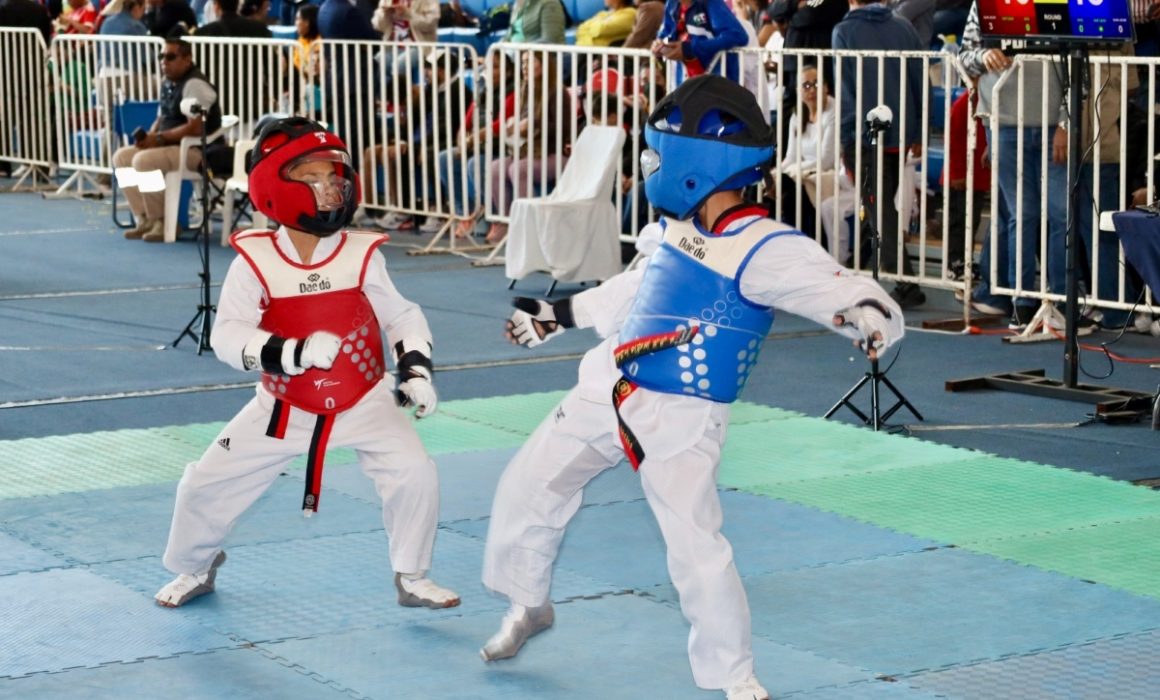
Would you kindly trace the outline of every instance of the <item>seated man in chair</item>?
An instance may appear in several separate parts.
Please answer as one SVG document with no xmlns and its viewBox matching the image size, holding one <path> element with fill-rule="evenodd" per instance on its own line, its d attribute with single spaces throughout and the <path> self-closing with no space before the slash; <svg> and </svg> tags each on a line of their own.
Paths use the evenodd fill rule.
<svg viewBox="0 0 1160 700">
<path fill-rule="evenodd" d="M 176 34 L 166 40 L 164 52 L 159 56 L 164 76 L 157 118 L 147 133 L 137 132 L 135 145 L 119 148 L 113 155 L 114 168 L 131 168 L 139 172 L 160 171 L 164 174 L 183 167 L 179 161 L 181 139 L 187 136 L 199 136 L 204 129 L 210 134 L 220 128 L 222 118 L 217 91 L 193 62 L 190 44 Z M 165 192 L 142 192 L 136 187 L 125 186 L 124 192 L 138 225 L 124 232 L 125 238 L 157 242 L 163 242 Z M 203 113 L 190 117 L 182 112 L 182 103 L 189 98 L 197 102 Z M 202 161 L 200 149 L 189 149 L 185 167 L 196 168 Z"/>
</svg>

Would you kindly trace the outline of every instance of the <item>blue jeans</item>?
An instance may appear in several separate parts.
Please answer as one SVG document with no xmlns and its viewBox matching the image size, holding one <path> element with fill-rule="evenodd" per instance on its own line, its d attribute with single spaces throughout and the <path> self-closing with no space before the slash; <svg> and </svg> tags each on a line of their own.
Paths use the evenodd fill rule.
<svg viewBox="0 0 1160 700">
<path fill-rule="evenodd" d="M 1099 165 L 1100 193 L 1099 202 L 1095 203 L 1092 177 L 1094 164 L 1081 165 L 1077 187 L 1080 206 L 1075 215 L 1079 229 L 1081 244 L 1077 253 L 1078 267 L 1077 272 L 1086 283 L 1087 289 L 1091 289 L 1093 237 L 1092 224 L 1096 211 L 1119 210 L 1120 165 L 1112 163 Z M 1049 203 L 1048 279 L 1050 291 L 1065 294 L 1067 265 L 1066 256 L 1067 214 L 1068 199 L 1066 187 L 1052 188 Z M 1114 232 L 1099 232 L 1099 279 L 1097 297 L 1103 300 L 1117 300 L 1119 279 L 1119 238 Z M 1120 326 L 1128 319 L 1128 312 L 1123 310 L 1104 310 L 1104 325 Z M 1125 300 L 1134 301 L 1138 292 L 1129 277 L 1125 279 Z M 1066 166 L 1056 166 L 1062 177 L 1066 177 Z"/>
<path fill-rule="evenodd" d="M 983 239 L 979 263 L 980 278 L 972 293 L 972 299 L 1012 313 L 1011 297 L 992 293 L 990 284 L 991 268 L 991 248 L 990 241 L 991 233 L 989 228 Z M 1010 287 L 1010 274 L 1009 257 L 1006 243 L 1010 238 L 1009 230 L 1011 218 L 1002 196 L 998 202 L 998 214 L 995 226 L 999 239 L 997 250 L 997 281 L 1000 286 Z"/>
<path fill-rule="evenodd" d="M 1016 279 L 1020 281 L 1021 290 L 1036 291 L 1036 278 L 1039 267 L 1037 260 L 1042 224 L 1042 157 L 1045 149 L 1048 157 L 1047 185 L 1048 209 L 1050 214 L 1050 202 L 1053 197 L 1065 191 L 1065 182 L 1060 176 L 1061 170 L 1051 164 L 1051 148 L 1055 127 L 1049 127 L 1046 132 L 1041 128 L 1023 128 L 1023 168 L 1018 168 L 1019 126 L 1001 126 L 999 130 L 999 149 L 998 160 L 992 160 L 992 172 L 999 175 L 999 195 L 1006 206 L 1009 218 L 1008 257 L 1009 281 L 1013 287 Z M 1019 246 L 1016 234 L 1020 220 L 1022 224 L 1022 265 L 1015 254 Z M 1017 298 L 1014 304 L 1031 307 L 1038 306 L 1038 300 Z M 1018 187 L 1022 181 L 1022 214 L 1017 219 Z"/>
<path fill-rule="evenodd" d="M 439 153 L 438 158 L 439 179 L 449 198 L 453 213 L 457 216 L 464 217 L 471 215 L 478 207 L 477 191 L 475 179 L 478 156 L 472 156 L 465 163 L 449 149 Z M 466 166 L 466 189 L 464 192 L 464 182 L 463 171 Z"/>
</svg>

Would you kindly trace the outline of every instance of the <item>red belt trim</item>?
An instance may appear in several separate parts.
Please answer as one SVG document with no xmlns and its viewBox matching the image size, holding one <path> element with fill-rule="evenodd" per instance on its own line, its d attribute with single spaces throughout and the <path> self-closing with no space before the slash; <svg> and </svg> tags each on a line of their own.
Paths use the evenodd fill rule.
<svg viewBox="0 0 1160 700">
<path fill-rule="evenodd" d="M 321 484 L 325 458 L 325 453 L 334 421 L 334 416 L 329 414 L 318 415 L 309 450 L 305 481 L 305 490 L 303 504 L 303 511 L 317 512 L 321 488 Z"/>
<path fill-rule="evenodd" d="M 612 393 L 612 401 L 618 424 L 618 432 L 622 447 L 634 471 L 638 470 L 645 457 L 644 450 L 631 430 L 620 415 L 619 408 L 639 386 L 626 378 L 622 377 L 615 384 Z"/>
<path fill-rule="evenodd" d="M 673 347 L 689 343 L 699 330 L 699 326 L 692 326 L 684 330 L 660 333 L 639 338 L 620 345 L 614 351 L 614 362 L 618 368 L 639 357 Z"/>
<path fill-rule="evenodd" d="M 267 436 L 276 439 L 284 439 L 288 426 L 290 411 L 290 406 L 284 401 L 276 398 L 273 409 L 266 433 Z"/>
</svg>

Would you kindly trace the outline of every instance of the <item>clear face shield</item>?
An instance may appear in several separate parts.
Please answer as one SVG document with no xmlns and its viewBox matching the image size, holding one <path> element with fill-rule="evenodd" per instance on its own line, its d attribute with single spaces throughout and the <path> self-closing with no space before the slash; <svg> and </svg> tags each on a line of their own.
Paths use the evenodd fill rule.
<svg viewBox="0 0 1160 700">
<path fill-rule="evenodd" d="M 315 203 L 320 216 L 340 209 L 353 198 L 355 183 L 345 175 L 352 172 L 349 154 L 338 150 L 328 149 L 310 152 L 294 160 L 285 167 L 283 175 L 286 179 L 304 183 L 309 186 L 315 197 Z"/>
</svg>

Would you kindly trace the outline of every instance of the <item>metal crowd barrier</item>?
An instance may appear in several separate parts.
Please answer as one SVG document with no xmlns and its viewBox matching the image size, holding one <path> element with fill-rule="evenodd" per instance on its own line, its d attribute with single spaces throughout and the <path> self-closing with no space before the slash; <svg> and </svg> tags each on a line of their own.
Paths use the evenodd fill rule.
<svg viewBox="0 0 1160 700">
<path fill-rule="evenodd" d="M 303 114 L 323 121 L 350 143 L 362 180 L 364 205 L 372 209 L 446 221 L 441 234 L 455 250 L 479 248 L 450 236 L 452 226 L 479 218 L 491 224 L 505 224 L 512 197 L 548 193 L 569 157 L 584 157 L 558 145 L 573 140 L 585 120 L 608 122 L 614 105 L 628 136 L 623 185 L 614 192 L 627 243 L 656 215 L 643 198 L 639 162 L 645 119 L 653 106 L 680 77 L 680 69 L 655 62 L 647 50 L 496 43 L 483 60 L 467 44 L 325 41 L 305 69 L 294 67 L 295 41 L 192 38 L 195 61 L 218 87 L 224 113 L 237 114 L 250 130 L 262 115 L 274 112 Z M 810 63 L 839 115 L 853 108 L 841 87 L 852 79 L 859 113 L 881 102 L 885 80 L 918 92 L 921 114 L 893 114 L 901 133 L 914 118 L 922 120 L 917 158 L 899 160 L 899 218 L 895 253 L 917 261 L 912 275 L 897 267 L 879 270 L 882 279 L 967 291 L 973 255 L 984 242 L 988 254 L 983 277 L 994 292 L 1024 299 L 1059 301 L 1056 265 L 1059 190 L 1047 147 L 1036 153 L 1042 176 L 1034 192 L 1020 179 L 1009 233 L 1001 219 L 999 177 L 993 177 L 989 193 L 973 190 L 973 153 L 986 148 L 992 161 L 1021 174 L 1029 156 L 1023 142 L 1036 128 L 1047 134 L 1054 126 L 1047 95 L 1029 96 L 1021 87 L 1034 69 L 1043 84 L 1059 70 L 1050 59 L 1023 55 L 993 88 L 991 113 L 968 112 L 965 223 L 950 219 L 951 183 L 938 175 L 947 167 L 951 104 L 968 82 L 953 57 L 939 53 L 889 54 L 747 49 L 736 52 L 742 83 L 756 94 L 774 126 L 778 179 L 802 164 L 803 155 L 783 161 L 794 114 L 806 109 L 795 81 Z M 43 169 L 54 165 L 73 174 L 58 191 L 65 193 L 111 171 L 112 108 L 119 100 L 157 99 L 160 39 L 98 36 L 59 36 L 46 48 L 35 30 L 2 29 L 0 43 L 0 159 Z M 1088 132 L 1117 142 L 1090 148 L 1092 215 L 1086 224 L 1099 242 L 1097 209 L 1124 209 L 1135 189 L 1128 161 L 1146 150 L 1143 187 L 1137 197 L 1150 203 L 1155 195 L 1156 123 L 1150 117 L 1129 148 L 1129 110 L 1151 114 L 1156 96 L 1155 59 L 1093 58 L 1088 95 L 1102 106 L 1087 112 Z M 855 210 L 866 157 L 879 168 L 874 150 L 858 149 L 841 164 L 791 178 L 795 204 L 787 211 L 780 196 L 770 200 L 775 217 L 801 222 L 805 201 L 838 197 L 838 205 L 819 210 L 808 233 L 821 241 L 846 229 L 851 243 L 829 249 L 857 270 L 869 271 Z M 1138 298 L 1118 247 L 1094 246 L 1085 266 L 1086 302 L 1104 308 L 1130 308 Z M 999 124 L 999 111 L 1013 93 L 1022 107 L 1039 99 L 1040 124 Z M 976 144 L 973 126 L 979 120 L 996 132 L 1015 125 L 1015 138 Z M 1133 98 L 1120 85 L 1122 75 L 1145 70 L 1145 84 Z M 455 79 L 450 88 L 420 89 L 436 68 Z M 1035 277 L 1008 274 L 1001 258 L 1010 249 L 1017 270 L 1034 262 Z M 885 76 L 868 95 L 860 77 L 869 65 Z M 954 249 L 966 251 L 965 280 L 948 266 Z M 834 128 L 827 151 L 841 153 L 840 128 Z M 906 65 L 918 62 L 921 85 L 914 86 Z M 468 141 L 465 119 L 471 103 L 477 103 Z M 863 138 L 865 113 L 855 117 L 856 140 Z M 971 224 L 978 208 L 987 213 L 977 232 Z M 1010 94 L 1002 89 L 1014 80 L 1020 89 Z M 1012 166 L 1003 148 L 1016 148 Z M 947 235 L 952 228 L 962 230 L 959 241 Z M 895 193 L 873 193 L 882 202 Z M 1039 207 L 1025 218 L 1024 206 Z M 1114 85 L 1119 98 L 1106 99 Z"/>
<path fill-rule="evenodd" d="M 48 67 L 48 51 L 41 33 L 34 29 L 0 28 L 0 65 L 6 68 L 0 72 L 0 161 L 6 161 L 10 167 L 24 167 L 23 173 L 11 189 L 19 189 L 27 179 L 34 188 L 42 178 L 46 183 L 49 168 L 54 164 L 50 111 L 51 82 Z"/>
</svg>

